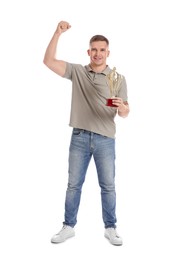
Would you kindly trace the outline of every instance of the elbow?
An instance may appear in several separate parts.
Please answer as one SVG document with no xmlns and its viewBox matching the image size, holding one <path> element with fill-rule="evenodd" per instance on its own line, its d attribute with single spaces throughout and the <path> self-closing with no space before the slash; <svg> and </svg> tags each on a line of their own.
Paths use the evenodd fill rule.
<svg viewBox="0 0 183 260">
<path fill-rule="evenodd" d="M 128 116 L 128 114 L 124 114 L 126 115 L 122 115 L 122 118 L 127 118 Z"/>
<path fill-rule="evenodd" d="M 47 66 L 48 67 L 49 67 L 49 63 L 48 58 L 47 60 L 44 56 L 43 63 L 43 64 Z"/>
<path fill-rule="evenodd" d="M 123 118 L 127 118 L 129 113 L 124 113 L 126 114 L 118 114 L 119 116 Z"/>
<path fill-rule="evenodd" d="M 49 59 L 45 58 L 43 60 L 43 64 L 50 69 L 54 68 L 53 67 L 53 61 Z"/>
</svg>

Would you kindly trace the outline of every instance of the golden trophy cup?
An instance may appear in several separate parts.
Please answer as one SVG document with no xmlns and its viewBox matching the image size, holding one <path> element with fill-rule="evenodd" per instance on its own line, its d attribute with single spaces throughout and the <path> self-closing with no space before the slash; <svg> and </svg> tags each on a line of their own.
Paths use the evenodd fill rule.
<svg viewBox="0 0 183 260">
<path fill-rule="evenodd" d="M 106 100 L 107 101 L 106 104 L 107 106 L 116 107 L 112 102 L 114 97 L 115 98 L 117 96 L 120 85 L 122 81 L 122 76 L 118 73 L 116 71 L 116 67 L 114 67 L 112 71 L 108 74 L 106 75 L 107 79 L 107 82 L 110 89 L 110 93 L 111 97 Z"/>
</svg>

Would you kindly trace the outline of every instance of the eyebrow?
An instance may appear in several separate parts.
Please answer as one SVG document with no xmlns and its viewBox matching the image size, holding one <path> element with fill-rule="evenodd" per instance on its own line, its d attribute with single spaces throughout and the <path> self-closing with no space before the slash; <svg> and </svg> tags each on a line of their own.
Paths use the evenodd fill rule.
<svg viewBox="0 0 183 260">
<path fill-rule="evenodd" d="M 108 48 L 100 48 L 100 50 L 104 51 Z M 91 48 L 91 50 L 97 50 L 97 48 Z"/>
</svg>

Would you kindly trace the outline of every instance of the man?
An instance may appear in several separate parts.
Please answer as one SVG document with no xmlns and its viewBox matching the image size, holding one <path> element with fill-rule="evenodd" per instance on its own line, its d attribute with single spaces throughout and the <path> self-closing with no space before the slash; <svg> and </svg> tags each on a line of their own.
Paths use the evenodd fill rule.
<svg viewBox="0 0 183 260">
<path fill-rule="evenodd" d="M 56 58 L 56 51 L 59 38 L 65 32 L 71 28 L 70 24 L 65 21 L 61 21 L 58 25 L 56 30 L 46 50 L 44 58 L 44 64 L 50 69 L 57 74 L 72 81 L 72 99 L 70 117 L 70 126 L 73 127 L 69 152 L 69 169 L 68 184 L 65 201 L 65 219 L 63 223 L 63 227 L 60 232 L 52 237 L 51 242 L 56 243 L 62 242 L 75 235 L 74 227 L 77 222 L 77 215 L 80 202 L 82 187 L 84 182 L 87 169 L 90 161 L 93 155 L 97 171 L 98 180 L 101 190 L 102 210 L 102 214 L 105 230 L 104 236 L 114 245 L 122 245 L 122 238 L 117 234 L 116 225 L 116 203 L 115 180 L 115 133 L 116 129 L 114 119 L 117 113 L 121 117 L 127 117 L 129 112 L 129 107 L 127 99 L 127 90 L 125 77 L 121 75 L 121 83 L 117 95 L 112 101 L 114 107 L 106 106 L 106 100 L 110 95 L 110 90 L 107 78 L 112 71 L 107 64 L 106 61 L 110 53 L 109 48 L 109 42 L 107 38 L 101 35 L 95 35 L 90 40 L 88 52 L 90 59 L 89 65 L 84 66 L 67 62 Z"/>
</svg>

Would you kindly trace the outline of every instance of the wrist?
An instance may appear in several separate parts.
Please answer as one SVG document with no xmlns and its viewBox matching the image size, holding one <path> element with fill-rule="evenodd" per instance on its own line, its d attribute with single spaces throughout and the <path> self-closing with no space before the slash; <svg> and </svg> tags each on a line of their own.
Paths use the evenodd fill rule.
<svg viewBox="0 0 183 260">
<path fill-rule="evenodd" d="M 59 38 L 59 36 L 60 36 L 62 32 L 61 32 L 57 30 L 56 30 L 54 34 L 54 37 Z"/>
</svg>

